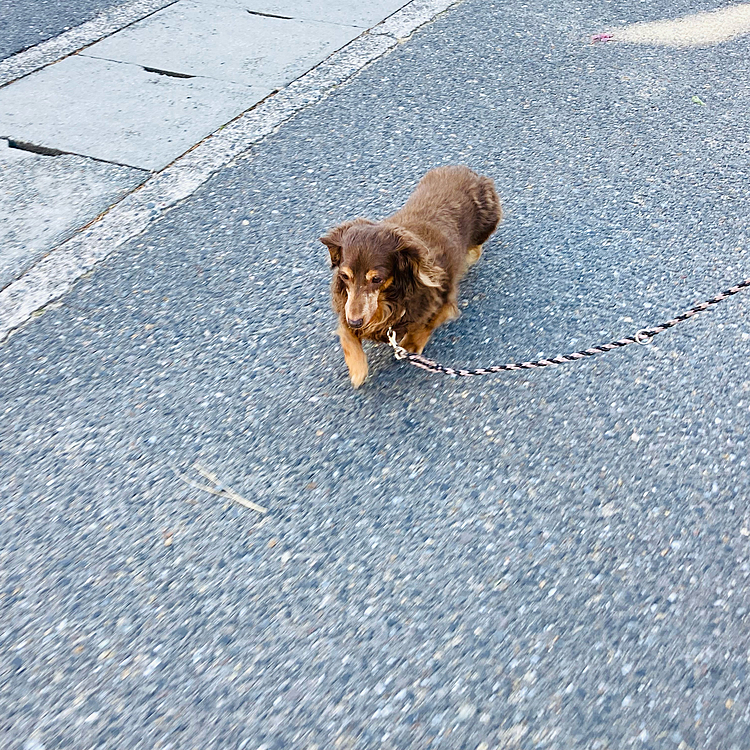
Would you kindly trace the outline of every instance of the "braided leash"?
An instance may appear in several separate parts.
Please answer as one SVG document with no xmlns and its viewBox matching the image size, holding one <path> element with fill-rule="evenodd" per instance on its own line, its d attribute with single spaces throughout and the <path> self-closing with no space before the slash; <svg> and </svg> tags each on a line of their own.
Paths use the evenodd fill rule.
<svg viewBox="0 0 750 750">
<path fill-rule="evenodd" d="M 433 373 L 442 373 L 450 376 L 467 377 L 510 371 L 536 369 L 575 361 L 588 357 L 607 352 L 635 343 L 644 345 L 649 343 L 653 337 L 736 294 L 743 289 L 750 286 L 750 279 L 746 279 L 709 300 L 698 304 L 670 320 L 650 328 L 642 329 L 632 336 L 608 343 L 550 359 L 505 364 L 471 370 L 448 367 L 418 354 L 406 350 L 397 343 L 395 332 L 390 328 L 388 332 L 388 341 L 397 360 L 407 359 L 412 365 Z"/>
</svg>

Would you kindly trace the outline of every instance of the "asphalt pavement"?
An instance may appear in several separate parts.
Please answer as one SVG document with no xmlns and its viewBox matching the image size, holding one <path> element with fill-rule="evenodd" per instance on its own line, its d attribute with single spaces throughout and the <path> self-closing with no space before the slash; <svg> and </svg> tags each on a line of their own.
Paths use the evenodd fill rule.
<svg viewBox="0 0 750 750">
<path fill-rule="evenodd" d="M 101 11 L 121 4 L 122 0 L 75 0 L 62 3 L 51 0 L 0 0 L 0 60 L 10 56 L 94 18 Z"/>
<path fill-rule="evenodd" d="M 507 216 L 461 287 L 462 318 L 439 330 L 424 353 L 450 365 L 475 366 L 559 354 L 636 332 L 730 286 L 748 275 L 748 37 L 695 50 L 589 41 L 608 27 L 714 8 L 711 4 L 514 3 L 465 0 L 230 164 L 143 234 L 121 247 L 63 297 L 9 337 L 0 348 L 0 733 L 8 748 L 531 748 L 743 750 L 749 738 L 750 484 L 748 473 L 750 298 L 741 294 L 644 345 L 552 369 L 464 380 L 428 375 L 373 347 L 370 379 L 358 392 L 350 388 L 329 305 L 327 252 L 317 239 L 329 226 L 356 215 L 381 218 L 401 205 L 424 172 L 440 164 L 463 163 L 494 178 Z M 266 516 L 202 489 L 196 461 L 241 496 L 269 508 Z"/>
</svg>

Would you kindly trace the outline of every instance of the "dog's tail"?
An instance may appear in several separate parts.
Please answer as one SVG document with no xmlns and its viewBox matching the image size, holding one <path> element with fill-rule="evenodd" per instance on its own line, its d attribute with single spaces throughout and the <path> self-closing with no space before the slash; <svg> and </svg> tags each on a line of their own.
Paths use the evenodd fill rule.
<svg viewBox="0 0 750 750">
<path fill-rule="evenodd" d="M 502 207 L 492 179 L 481 175 L 476 183 L 472 197 L 476 206 L 477 216 L 474 232 L 471 239 L 471 245 L 479 247 L 486 241 L 495 230 L 502 218 Z"/>
</svg>

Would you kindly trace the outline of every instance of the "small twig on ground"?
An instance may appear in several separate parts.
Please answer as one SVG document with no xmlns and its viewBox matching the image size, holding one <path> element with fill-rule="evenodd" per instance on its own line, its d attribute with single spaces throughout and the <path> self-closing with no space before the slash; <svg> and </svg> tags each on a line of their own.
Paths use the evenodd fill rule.
<svg viewBox="0 0 750 750">
<path fill-rule="evenodd" d="M 224 497 L 233 501 L 247 508 L 263 514 L 268 512 L 267 508 L 251 501 L 247 500 L 222 482 L 212 473 L 208 471 L 196 463 L 194 466 L 195 470 L 202 476 L 215 484 L 217 489 L 195 482 L 188 477 L 180 473 L 175 467 L 170 464 L 167 465 L 179 479 L 186 484 L 194 488 L 220 497 Z"/>
<path fill-rule="evenodd" d="M 194 468 L 200 475 L 212 482 L 219 488 L 222 494 L 224 494 L 232 500 L 242 506 L 263 514 L 268 512 L 266 508 L 252 501 L 246 499 L 230 487 L 225 484 L 214 474 L 203 467 L 199 464 L 195 462 Z"/>
<path fill-rule="evenodd" d="M 175 467 L 168 463 L 169 467 L 176 476 L 184 483 L 196 489 L 218 496 L 225 496 L 223 491 L 218 491 L 210 487 L 196 483 L 192 480 L 179 472 Z"/>
</svg>

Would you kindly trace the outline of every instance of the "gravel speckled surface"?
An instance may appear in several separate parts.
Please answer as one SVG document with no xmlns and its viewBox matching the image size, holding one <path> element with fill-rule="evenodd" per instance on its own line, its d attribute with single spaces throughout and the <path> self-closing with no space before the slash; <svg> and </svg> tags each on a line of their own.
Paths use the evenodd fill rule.
<svg viewBox="0 0 750 750">
<path fill-rule="evenodd" d="M 283 128 L 125 248 L 0 348 L 0 734 L 9 748 L 372 748 L 745 748 L 749 732 L 750 482 L 748 475 L 750 299 L 746 293 L 656 339 L 655 343 L 555 369 L 463 381 L 436 378 L 393 361 L 383 348 L 371 350 L 371 378 L 359 392 L 350 389 L 329 308 L 327 254 L 316 238 L 335 222 L 360 214 L 380 218 L 401 204 L 425 170 L 460 161 L 495 178 L 506 219 L 461 288 L 463 317 L 438 332 L 425 353 L 448 363 L 473 366 L 568 351 L 635 332 L 722 290 L 748 275 L 747 39 L 704 50 L 674 51 L 587 42 L 606 26 L 700 8 L 648 6 L 509 4 L 466 1 Z M 188 472 L 197 460 L 243 495 L 271 508 L 265 517 L 185 485 L 172 471 Z"/>
<path fill-rule="evenodd" d="M 77 0 L 61 2 L 52 0 L 0 0 L 0 60 L 64 32 L 93 18 L 100 12 L 124 3 L 124 0 Z"/>
</svg>

